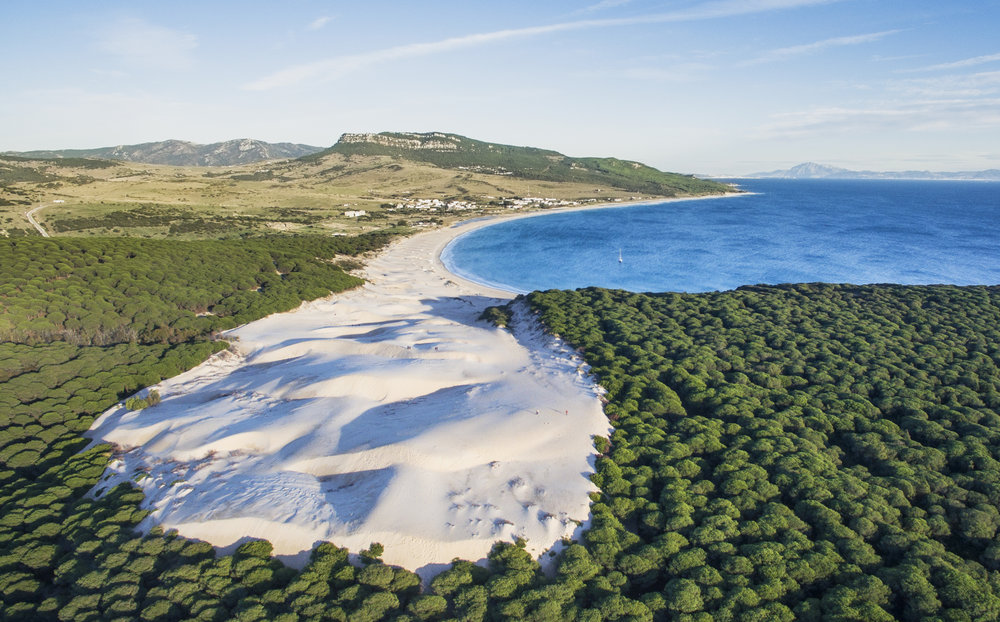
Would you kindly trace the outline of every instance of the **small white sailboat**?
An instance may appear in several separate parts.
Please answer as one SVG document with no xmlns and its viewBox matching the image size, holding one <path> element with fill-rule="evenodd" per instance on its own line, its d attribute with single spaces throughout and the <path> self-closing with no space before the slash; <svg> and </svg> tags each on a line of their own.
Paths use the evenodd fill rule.
<svg viewBox="0 0 1000 622">
<path fill-rule="evenodd" d="M 619 257 L 618 259 L 619 263 L 623 263 L 622 251 L 620 247 L 619 252 Z"/>
</svg>

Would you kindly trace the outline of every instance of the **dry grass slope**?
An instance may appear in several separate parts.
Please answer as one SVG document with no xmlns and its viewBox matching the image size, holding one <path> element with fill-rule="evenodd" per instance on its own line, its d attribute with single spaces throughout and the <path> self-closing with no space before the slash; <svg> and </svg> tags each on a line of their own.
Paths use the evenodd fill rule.
<svg viewBox="0 0 1000 622">
<path fill-rule="evenodd" d="M 469 166 L 456 167 L 463 159 L 452 153 L 447 163 L 410 154 L 340 153 L 335 149 L 296 160 L 284 160 L 229 167 L 189 167 L 74 159 L 29 159 L 0 155 L 0 236 L 37 235 L 24 215 L 33 206 L 46 205 L 34 216 L 53 234 L 84 236 L 123 235 L 184 238 L 220 238 L 280 232 L 303 234 L 349 234 L 396 225 L 423 226 L 508 210 L 503 199 L 531 196 L 586 203 L 725 191 L 724 186 L 677 174 L 678 179 L 698 182 L 693 188 L 654 186 L 654 193 L 621 186 L 621 170 L 638 170 L 644 177 L 668 175 L 641 165 L 614 160 L 580 159 L 559 160 L 564 169 L 586 167 L 587 175 L 517 174 L 477 165 L 477 152 L 469 152 Z M 396 208 L 419 199 L 437 199 L 445 202 L 461 201 L 466 210 Z M 540 153 L 549 162 L 551 152 L 528 150 L 530 156 L 516 161 L 527 162 Z"/>
</svg>

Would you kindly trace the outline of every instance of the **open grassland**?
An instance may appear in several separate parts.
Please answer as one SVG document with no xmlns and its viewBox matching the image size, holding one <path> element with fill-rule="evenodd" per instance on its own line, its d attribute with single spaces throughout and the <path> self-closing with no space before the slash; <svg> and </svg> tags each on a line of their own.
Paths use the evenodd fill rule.
<svg viewBox="0 0 1000 622">
<path fill-rule="evenodd" d="M 146 237 L 205 238 L 233 237 L 278 232 L 332 234 L 352 234 L 397 224 L 423 226 L 512 209 L 503 200 L 522 197 L 539 197 L 583 203 L 651 198 L 656 195 L 580 181 L 550 181 L 439 167 L 434 164 L 382 155 L 345 155 L 332 152 L 322 157 L 229 167 L 181 167 L 71 159 L 34 160 L 0 157 L 0 236 L 36 235 L 23 213 L 32 206 L 45 205 L 35 218 L 54 235 L 69 236 L 129 235 Z M 402 207 L 418 199 L 462 202 L 462 209 Z M 365 215 L 345 216 L 345 212 L 360 212 Z"/>
</svg>

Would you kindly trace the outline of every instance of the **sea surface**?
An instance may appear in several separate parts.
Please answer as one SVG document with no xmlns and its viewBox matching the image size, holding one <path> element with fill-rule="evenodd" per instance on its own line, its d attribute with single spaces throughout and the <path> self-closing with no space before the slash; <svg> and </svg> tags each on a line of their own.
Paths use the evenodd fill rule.
<svg viewBox="0 0 1000 622">
<path fill-rule="evenodd" d="M 933 284 L 1000 284 L 1000 183 L 983 182 L 856 180 L 733 180 L 750 194 L 734 197 L 624 206 L 595 210 L 548 214 L 501 222 L 460 236 L 447 247 L 441 257 L 450 271 L 475 281 L 515 292 L 595 286 L 641 291 L 699 292 L 732 289 L 742 285 L 799 282 Z"/>
</svg>

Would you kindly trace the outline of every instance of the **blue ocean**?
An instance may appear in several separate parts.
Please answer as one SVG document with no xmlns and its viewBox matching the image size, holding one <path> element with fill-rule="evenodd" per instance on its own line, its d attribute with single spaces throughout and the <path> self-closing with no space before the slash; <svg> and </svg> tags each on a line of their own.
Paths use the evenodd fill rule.
<svg viewBox="0 0 1000 622">
<path fill-rule="evenodd" d="M 594 286 L 644 292 L 700 292 L 732 289 L 743 285 L 799 282 L 931 284 L 1000 284 L 1000 183 L 978 182 L 850 180 L 735 180 L 748 194 L 735 197 L 613 207 L 605 209 L 551 214 L 502 222 L 462 235 L 446 248 L 442 258 L 448 269 L 469 279 L 517 292 L 556 288 L 567 289 Z"/>
</svg>

